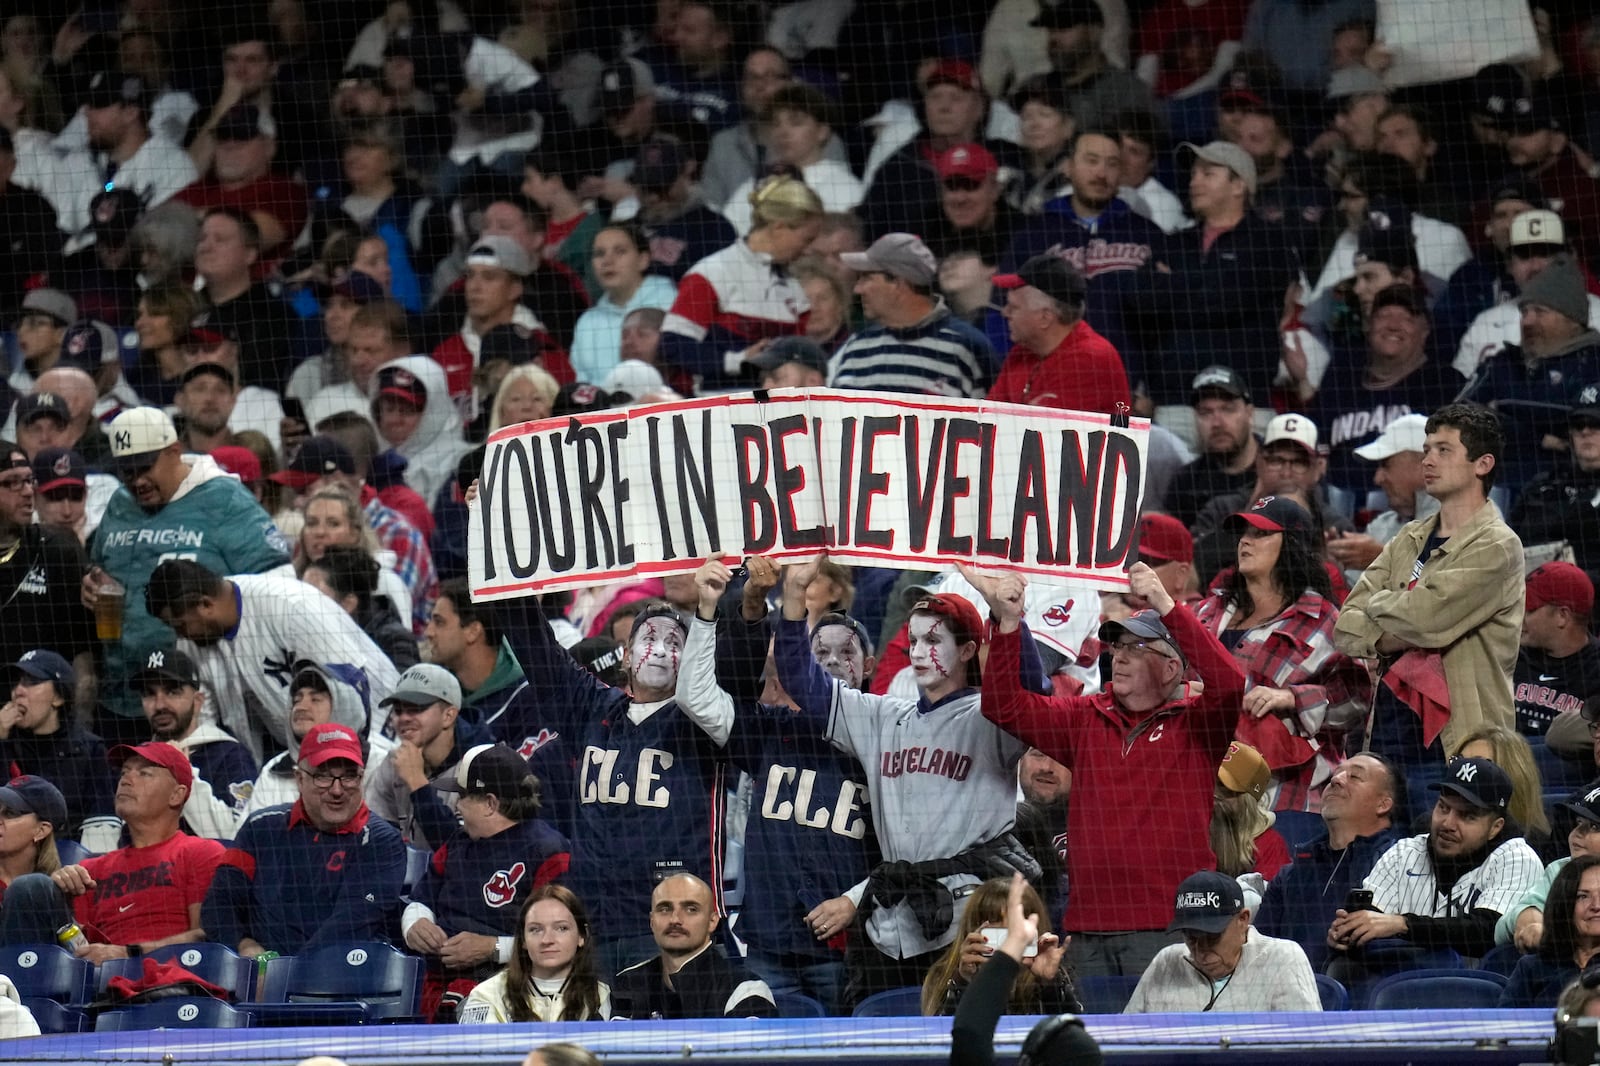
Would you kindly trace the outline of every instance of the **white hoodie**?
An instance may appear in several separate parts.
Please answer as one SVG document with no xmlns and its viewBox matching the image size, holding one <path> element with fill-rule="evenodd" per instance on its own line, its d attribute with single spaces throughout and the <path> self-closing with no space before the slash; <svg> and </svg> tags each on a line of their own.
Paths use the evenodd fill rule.
<svg viewBox="0 0 1600 1066">
<path fill-rule="evenodd" d="M 409 461 L 404 476 L 407 484 L 422 496 L 431 508 L 440 488 L 455 476 L 459 459 L 472 447 L 463 440 L 460 415 L 449 394 L 443 367 L 429 356 L 411 355 L 390 361 L 379 368 L 378 374 L 391 367 L 402 368 L 413 374 L 426 390 L 427 402 L 421 420 L 412 436 L 393 449 Z"/>
</svg>

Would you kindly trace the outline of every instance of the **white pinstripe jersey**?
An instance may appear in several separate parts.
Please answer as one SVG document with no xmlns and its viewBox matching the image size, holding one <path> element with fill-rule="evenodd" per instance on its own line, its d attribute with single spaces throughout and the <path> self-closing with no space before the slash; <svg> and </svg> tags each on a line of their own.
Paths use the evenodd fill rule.
<svg viewBox="0 0 1600 1066">
<path fill-rule="evenodd" d="M 1514 905 L 1541 876 L 1543 865 L 1531 847 L 1522 838 L 1509 839 L 1493 851 L 1480 866 L 1459 878 L 1446 897 L 1438 892 L 1434 870 L 1427 851 L 1427 834 L 1400 840 L 1381 856 L 1362 885 L 1373 892 L 1373 903 L 1381 912 L 1445 918 L 1466 916 L 1476 909 L 1488 909 L 1501 914 Z"/>
</svg>

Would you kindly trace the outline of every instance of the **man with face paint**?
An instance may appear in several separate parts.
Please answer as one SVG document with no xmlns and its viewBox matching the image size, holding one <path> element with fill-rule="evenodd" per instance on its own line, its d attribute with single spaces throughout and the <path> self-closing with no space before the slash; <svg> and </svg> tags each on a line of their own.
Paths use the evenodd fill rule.
<svg viewBox="0 0 1600 1066">
<path fill-rule="evenodd" d="M 658 952 L 649 924 L 651 891 L 664 877 L 687 872 L 711 886 L 716 913 L 723 914 L 722 863 L 727 780 L 722 749 L 728 738 L 728 721 L 695 723 L 673 700 L 687 630 L 676 609 L 664 601 L 644 601 L 625 648 L 626 689 L 609 687 L 576 663 L 559 643 L 533 597 L 495 603 L 498 620 L 548 731 L 570 744 L 577 761 L 572 863 L 565 882 L 590 906 L 597 937 L 597 961 L 603 979 Z"/>
<path fill-rule="evenodd" d="M 1173 894 L 1191 872 L 1214 865 L 1208 834 L 1215 777 L 1237 721 L 1245 677 L 1227 650 L 1185 609 L 1178 609 L 1153 569 L 1137 562 L 1130 571 L 1131 591 L 1149 602 L 1152 608 L 1102 625 L 1099 639 L 1112 650 L 1110 685 L 1096 696 L 1043 696 L 1025 688 L 1024 645 L 1032 640 L 1022 619 L 1027 581 L 1019 575 L 987 576 L 962 568 L 984 595 L 997 622 L 985 671 L 982 706 L 984 716 L 1072 771 L 1072 800 L 1067 813 L 1069 899 L 1063 928 L 1072 934 L 1076 975 L 1139 975 L 1176 934 L 1167 932 Z M 1205 687 L 1196 695 L 1183 680 L 1191 666 Z"/>
<path fill-rule="evenodd" d="M 805 591 L 816 575 L 818 561 L 789 565 L 784 580 L 782 620 L 777 623 L 774 653 L 780 680 L 799 708 L 835 747 L 859 761 L 866 772 L 874 825 L 885 862 L 873 869 L 863 894 L 860 914 L 868 942 L 849 962 L 849 997 L 854 1001 L 878 991 L 920 983 L 933 963 L 955 937 L 962 910 L 973 887 L 1006 866 L 1037 880 L 1040 869 L 1011 833 L 1015 817 L 1017 765 L 1026 747 L 983 719 L 979 711 L 977 647 L 984 626 L 975 606 L 959 596 L 933 593 L 917 601 L 911 612 L 909 661 L 920 693 L 915 700 L 858 691 L 824 670 L 815 660 L 806 627 Z"/>
<path fill-rule="evenodd" d="M 766 595 L 778 580 L 778 567 L 767 558 L 751 558 L 738 612 L 720 614 L 717 607 L 733 576 L 728 567 L 712 558 L 695 573 L 698 602 L 679 675 L 677 700 L 686 714 L 713 722 L 732 714 L 727 753 L 732 764 L 751 776 L 754 790 L 744 837 L 743 903 L 739 923 L 739 935 L 747 945 L 746 966 L 778 993 L 799 992 L 817 999 L 833 1014 L 844 1014 L 845 939 L 878 852 L 869 818 L 867 786 L 860 765 L 830 746 L 814 720 L 796 713 L 793 703 L 775 682 L 763 701 L 762 675 L 770 636 Z M 811 634 L 811 654 L 824 671 L 850 690 L 860 690 L 875 666 L 871 643 L 860 623 L 844 613 L 823 614 Z"/>
</svg>

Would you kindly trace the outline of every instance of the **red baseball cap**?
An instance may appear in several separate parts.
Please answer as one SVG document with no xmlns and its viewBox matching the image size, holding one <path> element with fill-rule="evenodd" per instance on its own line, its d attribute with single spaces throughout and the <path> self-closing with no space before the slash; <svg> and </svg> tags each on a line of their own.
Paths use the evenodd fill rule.
<svg viewBox="0 0 1600 1066">
<path fill-rule="evenodd" d="M 410 403 L 420 410 L 426 408 L 427 400 L 427 388 L 420 379 L 410 371 L 402 367 L 391 366 L 379 371 L 377 396 L 388 396 L 398 398 Z"/>
<path fill-rule="evenodd" d="M 1527 577 L 1525 611 L 1531 612 L 1543 606 L 1552 605 L 1568 607 L 1574 614 L 1586 616 L 1592 612 L 1595 596 L 1594 586 L 1587 574 L 1576 565 L 1560 561 L 1552 561 L 1539 566 Z"/>
<path fill-rule="evenodd" d="M 940 181 L 953 177 L 962 177 L 980 181 L 998 173 L 999 165 L 992 153 L 980 143 L 968 142 L 951 147 L 934 158 L 933 166 Z"/>
<path fill-rule="evenodd" d="M 187 789 L 192 789 L 194 776 L 192 766 L 184 753 L 172 744 L 160 741 L 151 741 L 136 746 L 120 745 L 113 747 L 108 753 L 108 759 L 112 766 L 119 770 L 130 757 L 137 756 L 169 771 L 178 783 Z"/>
<path fill-rule="evenodd" d="M 237 476 L 243 484 L 250 485 L 259 482 L 262 476 L 260 461 L 248 448 L 236 445 L 227 445 L 214 448 L 210 454 L 213 460 L 224 470 Z"/>
<path fill-rule="evenodd" d="M 346 759 L 365 768 L 365 759 L 359 738 L 355 732 L 348 727 L 337 723 L 324 723 L 313 728 L 302 741 L 298 759 L 308 767 L 314 768 L 334 759 Z"/>
<path fill-rule="evenodd" d="M 927 593 L 916 600 L 911 606 L 911 614 L 924 613 L 932 614 L 947 621 L 958 646 L 970 642 L 981 642 L 985 628 L 984 621 L 977 608 L 965 597 L 952 593 Z M 981 667 L 975 655 L 968 663 L 968 684 L 976 686 L 981 683 Z"/>
<path fill-rule="evenodd" d="M 1159 513 L 1141 515 L 1139 522 L 1138 551 L 1140 555 L 1163 561 L 1190 563 L 1194 561 L 1194 539 L 1188 528 L 1174 516 Z"/>
<path fill-rule="evenodd" d="M 961 59 L 940 59 L 927 76 L 923 85 L 924 92 L 939 84 L 953 84 L 960 88 L 974 92 L 984 92 L 977 72 L 973 65 Z"/>
</svg>

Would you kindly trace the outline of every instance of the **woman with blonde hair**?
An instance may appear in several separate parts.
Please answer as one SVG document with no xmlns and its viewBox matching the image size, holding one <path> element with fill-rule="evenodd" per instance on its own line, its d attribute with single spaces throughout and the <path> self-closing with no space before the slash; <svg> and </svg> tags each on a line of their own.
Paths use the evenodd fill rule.
<svg viewBox="0 0 1600 1066">
<path fill-rule="evenodd" d="M 1452 753 L 1451 757 L 1479 757 L 1488 759 L 1505 770 L 1513 784 L 1513 793 L 1508 809 L 1511 819 L 1520 827 L 1532 846 L 1542 854 L 1549 837 L 1551 827 L 1543 805 L 1543 790 L 1542 781 L 1531 749 L 1526 739 L 1514 730 L 1500 726 L 1480 728 L 1467 735 Z"/>
<path fill-rule="evenodd" d="M 396 555 L 382 549 L 357 498 L 340 486 L 324 486 L 311 494 L 300 508 L 305 520 L 297 543 L 294 563 L 297 574 L 303 578 L 308 567 L 322 558 L 328 548 L 334 546 L 359 548 L 378 562 L 380 568 L 378 595 L 387 598 L 393 605 L 400 618 L 408 623 L 412 619 L 413 597 L 395 569 Z"/>
<path fill-rule="evenodd" d="M 968 898 L 953 943 L 927 973 L 922 992 L 923 1016 L 952 1015 L 973 976 L 1005 937 L 1011 878 L 995 878 L 980 884 Z M 1054 934 L 1044 904 L 1032 885 L 1022 888 L 1022 911 L 1037 923 L 1039 935 L 1031 954 L 1026 954 L 1010 996 L 1008 1013 L 1022 1015 L 1073 1013 L 1083 1010 L 1061 961 L 1067 944 Z M 985 933 L 994 929 L 1001 933 L 991 943 Z"/>
<path fill-rule="evenodd" d="M 1263 803 L 1273 773 L 1265 758 L 1253 748 L 1236 740 L 1231 742 L 1220 766 L 1214 790 L 1214 804 L 1210 836 L 1217 871 L 1233 878 L 1253 871 L 1269 881 L 1290 858 L 1289 845 L 1274 827 L 1275 816 Z"/>
<path fill-rule="evenodd" d="M 57 828 L 65 828 L 67 821 L 66 802 L 61 792 L 50 782 L 39 776 L 17 776 L 0 789 L 0 891 L 26 873 L 53 874 L 62 867 L 55 836 Z"/>
<path fill-rule="evenodd" d="M 678 294 L 662 327 L 659 348 L 663 362 L 699 378 L 703 388 L 732 388 L 755 374 L 748 361 L 759 355 L 771 338 L 806 333 L 809 305 L 804 289 L 784 268 L 802 255 L 818 233 L 824 212 L 821 200 L 802 180 L 783 174 L 764 179 L 749 193 L 752 227 L 749 235 L 697 262 L 680 282 Z"/>
<path fill-rule="evenodd" d="M 493 432 L 505 426 L 549 417 L 561 387 L 556 379 L 540 366 L 528 363 L 510 369 L 500 383 L 491 407 L 488 431 Z"/>
</svg>

